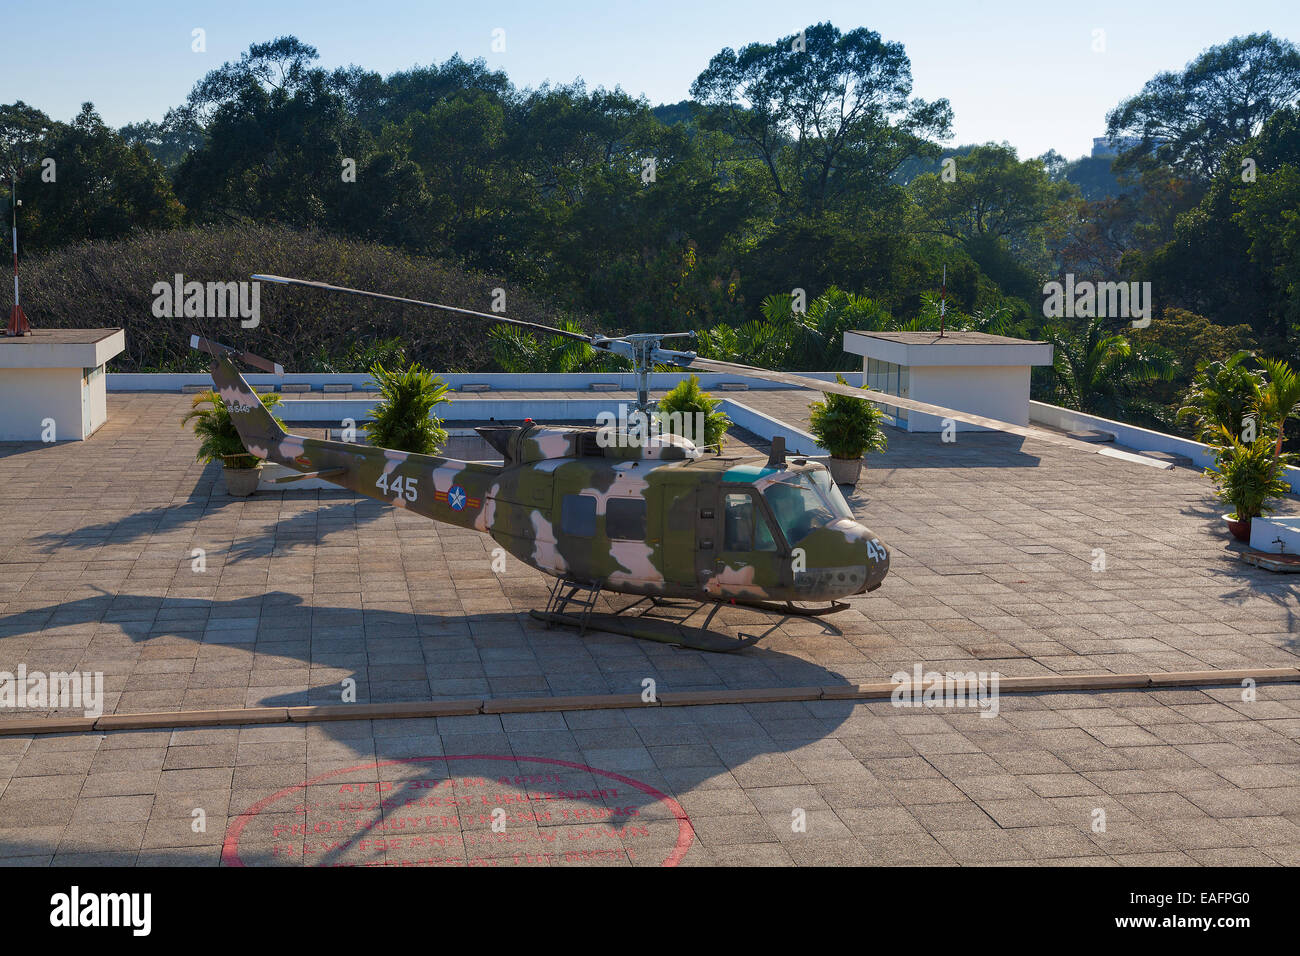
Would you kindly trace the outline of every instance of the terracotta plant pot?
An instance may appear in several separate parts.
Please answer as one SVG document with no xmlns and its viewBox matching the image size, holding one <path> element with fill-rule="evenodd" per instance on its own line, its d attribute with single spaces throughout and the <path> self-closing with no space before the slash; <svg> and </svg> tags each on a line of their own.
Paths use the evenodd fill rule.
<svg viewBox="0 0 1300 956">
<path fill-rule="evenodd" d="M 233 497 L 246 497 L 252 495 L 257 489 L 261 468 L 260 462 L 256 467 L 242 469 L 227 467 L 223 467 L 223 472 L 227 493 Z"/>
<path fill-rule="evenodd" d="M 863 462 L 862 458 L 845 459 L 832 456 L 826 460 L 826 464 L 833 480 L 839 485 L 856 485 L 861 472 Z"/>
<path fill-rule="evenodd" d="M 1223 515 L 1224 519 L 1234 539 L 1240 542 L 1249 543 L 1251 530 L 1251 519 L 1247 519 L 1243 521 L 1237 520 L 1234 514 L 1228 515 Z"/>
</svg>

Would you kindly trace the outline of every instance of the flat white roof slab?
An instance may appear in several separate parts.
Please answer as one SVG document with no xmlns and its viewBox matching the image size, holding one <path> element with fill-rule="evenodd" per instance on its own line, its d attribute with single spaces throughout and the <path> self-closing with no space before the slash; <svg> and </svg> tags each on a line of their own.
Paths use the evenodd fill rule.
<svg viewBox="0 0 1300 956">
<path fill-rule="evenodd" d="M 123 329 L 34 329 L 31 336 L 8 337 L 0 335 L 0 369 L 19 368 L 92 368 L 100 366 L 125 349 L 125 337 Z"/>
<path fill-rule="evenodd" d="M 946 332 L 942 337 L 936 332 L 892 332 L 846 331 L 844 335 L 844 347 L 847 352 L 908 367 L 927 366 L 1023 366 L 1050 365 L 1052 361 L 1052 345 L 1048 343 L 975 332 Z"/>
</svg>

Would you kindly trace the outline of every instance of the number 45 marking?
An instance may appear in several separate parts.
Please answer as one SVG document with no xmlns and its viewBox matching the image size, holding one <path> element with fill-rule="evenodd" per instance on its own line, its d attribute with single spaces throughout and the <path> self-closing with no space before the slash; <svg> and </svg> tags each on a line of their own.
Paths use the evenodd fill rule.
<svg viewBox="0 0 1300 956">
<path fill-rule="evenodd" d="M 387 474 L 381 474 L 375 485 L 385 492 L 413 502 L 417 500 L 417 479 L 413 477 L 394 476 L 390 482 Z"/>
</svg>

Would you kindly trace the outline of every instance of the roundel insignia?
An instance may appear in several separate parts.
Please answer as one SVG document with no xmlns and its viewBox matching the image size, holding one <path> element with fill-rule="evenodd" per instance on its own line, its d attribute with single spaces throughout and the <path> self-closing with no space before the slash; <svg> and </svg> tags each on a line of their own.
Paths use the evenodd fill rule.
<svg viewBox="0 0 1300 956">
<path fill-rule="evenodd" d="M 467 496 L 464 489 L 458 485 L 454 485 L 447 491 L 447 500 L 450 507 L 455 511 L 460 511 L 465 508 L 467 501 Z"/>
</svg>

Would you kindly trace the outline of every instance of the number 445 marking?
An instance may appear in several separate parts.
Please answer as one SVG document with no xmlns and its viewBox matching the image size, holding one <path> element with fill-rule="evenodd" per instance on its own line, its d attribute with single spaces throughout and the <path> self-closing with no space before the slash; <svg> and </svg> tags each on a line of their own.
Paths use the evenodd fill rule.
<svg viewBox="0 0 1300 956">
<path fill-rule="evenodd" d="M 386 493 L 414 502 L 418 498 L 417 485 L 417 479 L 413 477 L 404 477 L 400 475 L 393 476 L 390 482 L 388 474 L 381 474 L 375 485 Z"/>
</svg>

